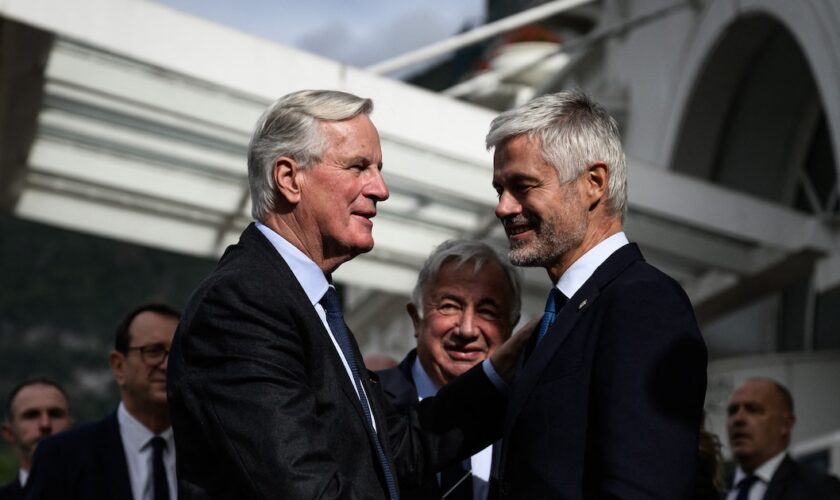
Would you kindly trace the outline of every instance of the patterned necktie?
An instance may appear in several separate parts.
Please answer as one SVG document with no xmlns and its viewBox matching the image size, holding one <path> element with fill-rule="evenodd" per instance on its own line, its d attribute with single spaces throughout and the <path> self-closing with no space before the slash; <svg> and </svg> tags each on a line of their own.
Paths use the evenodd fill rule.
<svg viewBox="0 0 840 500">
<path fill-rule="evenodd" d="M 442 499 L 449 500 L 473 500 L 471 465 L 471 458 L 460 462 L 456 463 L 443 470 L 440 477 L 441 490 L 443 493 Z"/>
<path fill-rule="evenodd" d="M 160 436 L 153 436 L 150 440 L 153 450 L 152 470 L 153 482 L 154 500 L 170 500 L 168 483 L 166 471 L 163 460 L 163 453 L 167 446 L 165 439 Z"/>
<path fill-rule="evenodd" d="M 557 313 L 563 306 L 567 300 L 565 296 L 556 287 L 552 287 L 546 302 L 545 311 L 542 319 L 540 323 L 537 335 L 537 344 L 541 341 L 556 318 Z"/>
<path fill-rule="evenodd" d="M 389 463 L 386 457 L 377 433 L 374 429 L 371 409 L 362 386 L 357 365 L 357 361 L 352 346 L 349 332 L 344 321 L 340 300 L 335 289 L 331 285 L 320 302 L 326 313 L 327 322 L 332 333 L 341 350 L 353 376 L 354 382 L 369 431 L 372 435 L 379 461 L 382 467 L 391 500 L 398 500 L 399 496 L 396 487 L 396 483 Z"/>
<path fill-rule="evenodd" d="M 738 492 L 736 500 L 748 500 L 751 487 L 760 479 L 754 475 L 750 475 L 745 477 L 740 480 L 737 486 Z"/>
</svg>

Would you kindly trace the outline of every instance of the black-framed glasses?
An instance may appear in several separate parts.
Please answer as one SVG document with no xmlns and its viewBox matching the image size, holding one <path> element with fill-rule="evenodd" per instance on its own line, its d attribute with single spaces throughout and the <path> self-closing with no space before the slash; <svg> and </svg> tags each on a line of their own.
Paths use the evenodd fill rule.
<svg viewBox="0 0 840 500">
<path fill-rule="evenodd" d="M 169 354 L 170 350 L 160 344 L 153 344 L 149 345 L 128 347 L 127 352 L 134 350 L 139 351 L 142 359 L 147 365 L 157 365 L 163 362 Z"/>
</svg>

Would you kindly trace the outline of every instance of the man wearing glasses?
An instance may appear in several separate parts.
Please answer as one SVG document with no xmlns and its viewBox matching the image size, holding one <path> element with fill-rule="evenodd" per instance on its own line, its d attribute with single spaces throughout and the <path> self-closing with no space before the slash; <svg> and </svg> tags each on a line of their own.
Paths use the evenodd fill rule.
<svg viewBox="0 0 840 500">
<path fill-rule="evenodd" d="M 166 375 L 170 346 L 181 314 L 169 305 L 152 303 L 140 306 L 130 312 L 117 327 L 114 348 L 109 355 L 109 364 L 121 394 L 121 401 L 116 411 L 100 421 L 85 425 L 43 441 L 36 452 L 32 473 L 30 498 L 43 499 L 106 498 L 116 500 L 172 500 L 176 499 L 175 450 L 166 397 Z"/>
</svg>

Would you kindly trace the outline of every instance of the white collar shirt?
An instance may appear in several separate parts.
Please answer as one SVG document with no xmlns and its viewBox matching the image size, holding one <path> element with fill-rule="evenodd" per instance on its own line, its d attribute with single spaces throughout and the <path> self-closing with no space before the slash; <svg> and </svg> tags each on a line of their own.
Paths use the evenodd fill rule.
<svg viewBox="0 0 840 500">
<path fill-rule="evenodd" d="M 753 475 L 759 479 L 752 486 L 749 492 L 748 500 L 763 500 L 770 482 L 776 471 L 785 457 L 787 451 L 785 450 L 768 460 L 754 471 Z M 727 496 L 727 500 L 735 500 L 738 494 L 737 486 L 741 480 L 748 476 L 739 465 L 736 470 L 731 489 Z"/>
<path fill-rule="evenodd" d="M 489 492 L 489 480 L 491 471 L 493 447 L 491 445 L 475 454 L 471 458 L 471 464 L 473 487 L 473 496 L 474 500 L 485 500 Z M 435 396 L 439 388 L 431 378 L 430 378 L 421 364 L 419 358 L 415 358 L 414 364 L 412 366 L 412 375 L 419 400 L 429 397 Z"/>
<path fill-rule="evenodd" d="M 565 295 L 567 299 L 573 296 L 593 274 L 598 267 L 602 264 L 616 251 L 620 248 L 628 244 L 629 242 L 624 232 L 619 232 L 611 236 L 600 242 L 575 261 L 563 274 L 557 282 L 556 287 Z"/>
<path fill-rule="evenodd" d="M 23 470 L 24 469 L 19 469 L 18 479 L 20 484 L 21 488 L 24 488 L 28 479 L 29 475 L 29 471 Z"/>
<path fill-rule="evenodd" d="M 133 500 L 154 500 L 154 483 L 152 475 L 153 448 L 150 441 L 155 435 L 127 411 L 124 404 L 120 402 L 117 413 L 119 429 L 126 460 Z M 170 427 L 158 435 L 166 441 L 166 447 L 163 453 L 163 460 L 166 471 L 168 487 L 170 492 L 170 499 L 177 500 L 177 482 L 175 470 L 175 446 L 172 428 Z"/>
<path fill-rule="evenodd" d="M 269 241 L 289 267 L 310 301 L 329 336 L 342 362 L 352 386 L 358 395 L 358 391 L 349 365 L 327 321 L 326 313 L 320 302 L 330 285 L 322 270 L 308 257 L 300 250 L 270 228 L 258 221 L 255 224 L 257 228 Z M 365 366 L 357 366 L 361 373 Z M 374 429 L 376 429 L 376 422 L 373 418 Z"/>
</svg>

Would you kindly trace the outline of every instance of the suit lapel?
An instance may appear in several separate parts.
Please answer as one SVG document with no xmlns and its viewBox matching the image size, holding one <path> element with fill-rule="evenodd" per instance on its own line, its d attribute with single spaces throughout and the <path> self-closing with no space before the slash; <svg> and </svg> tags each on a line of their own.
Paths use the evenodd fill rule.
<svg viewBox="0 0 840 500">
<path fill-rule="evenodd" d="M 132 500 L 131 484 L 116 412 L 113 412 L 104 422 L 100 442 L 102 453 L 102 474 L 106 479 L 108 487 L 109 497 L 115 500 Z"/>
<path fill-rule="evenodd" d="M 578 320 L 585 311 L 594 301 L 598 294 L 598 287 L 590 279 L 566 304 L 560 311 L 545 337 L 538 344 L 520 369 L 521 373 L 516 378 L 507 411 L 506 422 L 511 424 L 517 417 L 529 395 L 536 386 L 543 371 L 573 329 Z M 506 432 L 510 425 L 506 424 Z M 578 306 L 583 303 L 583 307 Z"/>
<path fill-rule="evenodd" d="M 620 248 L 598 267 L 592 275 L 563 307 L 546 335 L 535 348 L 520 370 L 513 385 L 507 412 L 504 435 L 507 436 L 532 391 L 538 384 L 541 374 L 572 331 L 582 316 L 590 310 L 596 302 L 602 289 L 611 282 L 634 261 L 643 259 L 637 245 L 631 243 Z M 520 362 L 524 361 L 520 355 Z"/>
<path fill-rule="evenodd" d="M 319 345 L 320 351 L 324 352 L 326 357 L 325 361 L 331 364 L 333 370 L 338 376 L 338 384 L 344 394 L 355 409 L 360 419 L 364 422 L 365 418 L 360 402 L 353 383 L 347 375 L 347 371 L 327 330 L 305 292 L 286 262 L 264 235 L 251 223 L 243 233 L 241 242 L 262 252 L 269 262 L 273 264 L 271 268 L 277 270 L 278 276 L 273 279 L 276 283 L 282 283 L 288 292 L 288 296 L 293 308 L 302 314 L 306 331 L 311 332 L 313 341 Z M 362 371 L 361 356 L 357 356 L 357 366 Z M 351 331 L 351 337 L 355 352 L 359 352 Z"/>
<path fill-rule="evenodd" d="M 768 485 L 766 492 L 764 496 L 764 500 L 780 500 L 784 497 L 784 493 L 788 483 L 794 466 L 789 455 L 785 455 L 785 457 L 772 477 Z"/>
</svg>

